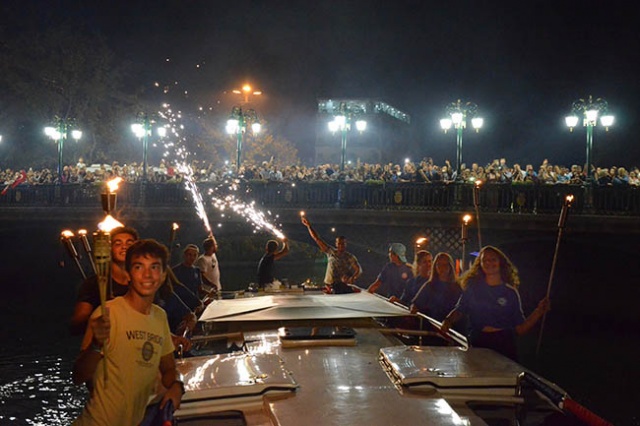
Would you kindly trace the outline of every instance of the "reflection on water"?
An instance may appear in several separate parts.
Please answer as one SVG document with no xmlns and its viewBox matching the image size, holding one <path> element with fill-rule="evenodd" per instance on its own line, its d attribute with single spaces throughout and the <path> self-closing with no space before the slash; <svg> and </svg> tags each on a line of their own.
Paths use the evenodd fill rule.
<svg viewBox="0 0 640 426">
<path fill-rule="evenodd" d="M 31 355 L 24 355 L 13 358 L 1 358 L 0 363 L 0 376 L 2 380 L 0 387 L 0 423 L 4 425 L 8 424 L 23 425 L 69 425 L 82 409 L 88 393 L 84 387 L 73 385 L 71 381 L 71 370 L 72 358 L 65 359 L 58 356 L 50 356 L 35 358 Z"/>
</svg>

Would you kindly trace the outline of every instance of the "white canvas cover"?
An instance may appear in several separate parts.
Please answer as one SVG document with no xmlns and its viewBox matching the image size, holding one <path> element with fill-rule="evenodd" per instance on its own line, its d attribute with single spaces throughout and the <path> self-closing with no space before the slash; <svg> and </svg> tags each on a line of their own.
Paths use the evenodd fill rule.
<svg viewBox="0 0 640 426">
<path fill-rule="evenodd" d="M 336 295 L 321 294 L 303 295 L 273 295 L 236 299 L 216 300 L 209 304 L 201 316 L 199 320 L 212 322 L 233 321 L 278 321 L 316 319 L 334 319 L 400 316 L 407 315 L 408 311 L 370 293 L 364 291 L 359 293 Z"/>
</svg>

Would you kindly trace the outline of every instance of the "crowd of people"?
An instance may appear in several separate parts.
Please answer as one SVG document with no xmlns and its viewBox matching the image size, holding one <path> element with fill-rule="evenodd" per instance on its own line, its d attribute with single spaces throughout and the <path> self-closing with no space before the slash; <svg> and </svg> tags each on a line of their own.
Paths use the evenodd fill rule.
<svg viewBox="0 0 640 426">
<path fill-rule="evenodd" d="M 230 176 L 238 176 L 242 179 L 281 182 L 307 182 L 330 181 L 361 182 L 373 181 L 390 182 L 446 183 L 457 182 L 474 182 L 478 180 L 489 183 L 583 184 L 587 177 L 584 168 L 579 165 L 566 166 L 552 163 L 545 159 L 537 168 L 530 164 L 508 164 L 505 158 L 496 159 L 484 166 L 474 162 L 469 168 L 463 164 L 460 173 L 447 161 L 442 165 L 437 165 L 429 157 L 417 162 L 407 161 L 402 164 L 381 164 L 359 163 L 346 165 L 342 172 L 337 164 L 322 164 L 315 166 L 294 165 L 279 167 L 272 162 L 242 165 L 238 175 L 232 165 L 217 166 L 209 162 L 194 160 L 190 165 L 192 179 L 198 182 L 220 182 Z M 129 182 L 137 182 L 144 177 L 143 165 L 138 163 L 122 164 L 116 161 L 111 164 L 99 164 L 87 165 L 81 157 L 77 164 L 63 166 L 61 182 L 66 184 L 102 182 L 118 176 Z M 13 170 L 9 168 L 0 171 L 0 185 L 6 186 L 51 184 L 59 182 L 57 170 L 41 169 Z M 609 167 L 592 167 L 593 180 L 599 185 L 640 185 L 640 170 L 634 166 L 629 169 L 613 165 Z M 146 178 L 151 183 L 181 183 L 185 175 L 163 159 L 158 165 L 148 166 Z"/>
<path fill-rule="evenodd" d="M 111 259 L 108 277 L 94 276 L 85 280 L 80 288 L 70 324 L 71 334 L 84 334 L 79 355 L 74 365 L 73 382 L 87 385 L 92 392 L 75 425 L 106 423 L 113 424 L 139 424 L 145 415 L 149 398 L 160 388 L 159 407 L 171 404 L 178 409 L 185 390 L 175 367 L 174 351 L 187 352 L 191 349 L 190 333 L 197 327 L 198 318 L 208 303 L 221 297 L 223 290 L 217 256 L 218 244 L 213 234 L 203 240 L 203 254 L 197 244 L 186 244 L 180 264 L 170 268 L 168 248 L 154 240 L 140 239 L 136 229 L 123 226 L 110 231 Z M 405 305 L 407 313 L 427 315 L 441 324 L 439 331 L 444 337 L 454 325 L 464 317 L 469 345 L 489 348 L 517 360 L 516 336 L 529 332 L 549 309 L 549 300 L 545 297 L 528 317 L 524 315 L 518 291 L 520 281 L 517 269 L 503 252 L 492 246 L 484 246 L 468 270 L 459 277 L 452 256 L 443 252 L 434 255 L 416 245 L 413 263 L 408 262 L 406 245 L 398 242 L 389 245 L 388 262 L 381 269 L 375 280 L 366 286 L 356 282 L 363 272 L 357 257 L 347 251 L 347 237 L 338 235 L 333 246 L 325 241 L 315 230 L 306 215 L 301 214 L 301 223 L 327 259 L 324 292 L 329 294 L 376 293 L 391 302 Z M 277 281 L 276 261 L 289 253 L 288 241 L 268 240 L 256 270 L 259 289 L 265 289 Z M 405 326 L 422 328 L 414 322 Z"/>
</svg>

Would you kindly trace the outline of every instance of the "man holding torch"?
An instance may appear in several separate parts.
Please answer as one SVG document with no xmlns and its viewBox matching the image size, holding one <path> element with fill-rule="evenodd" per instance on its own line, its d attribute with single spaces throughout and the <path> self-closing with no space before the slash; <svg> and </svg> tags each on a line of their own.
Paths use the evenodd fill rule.
<svg viewBox="0 0 640 426">
<path fill-rule="evenodd" d="M 317 233 L 312 227 L 303 211 L 300 214 L 302 224 L 306 226 L 309 233 L 322 252 L 326 254 L 328 260 L 324 283 L 331 289 L 331 293 L 337 294 L 354 292 L 353 285 L 355 281 L 362 273 L 362 269 L 356 257 L 352 254 L 346 251 L 347 245 L 347 239 L 343 236 L 338 236 L 335 241 L 336 247 L 329 246 Z"/>
<path fill-rule="evenodd" d="M 82 343 L 82 350 L 73 367 L 73 381 L 78 384 L 92 381 L 91 396 L 74 425 L 91 425 L 98 424 L 131 425 L 139 424 L 143 418 L 149 398 L 153 393 L 159 370 L 162 384 L 166 390 L 161 400 L 160 409 L 170 400 L 175 408 L 179 408 L 184 389 L 175 367 L 174 350 L 166 314 L 161 308 L 153 304 L 155 294 L 164 282 L 168 266 L 168 249 L 154 240 L 140 240 L 131 245 L 126 254 L 125 267 L 131 279 L 126 294 L 106 302 L 104 310 L 100 306 L 92 315 Z"/>
<path fill-rule="evenodd" d="M 130 227 L 121 226 L 113 229 L 110 233 L 111 239 L 111 262 L 110 273 L 107 290 L 107 299 L 111 299 L 115 297 L 122 296 L 128 291 L 129 275 L 125 269 L 125 262 L 126 252 L 129 246 L 139 239 L 138 233 L 135 229 Z M 85 280 L 82 284 L 79 290 L 70 325 L 70 330 L 73 335 L 81 335 L 86 329 L 88 320 L 91 314 L 100 304 L 100 296 L 97 276 L 92 276 Z"/>
</svg>

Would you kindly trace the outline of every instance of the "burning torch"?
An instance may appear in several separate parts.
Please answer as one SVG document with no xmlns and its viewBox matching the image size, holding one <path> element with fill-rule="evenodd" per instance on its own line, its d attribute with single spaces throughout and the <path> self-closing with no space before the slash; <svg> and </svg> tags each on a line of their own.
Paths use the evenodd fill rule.
<svg viewBox="0 0 640 426">
<path fill-rule="evenodd" d="M 480 225 L 480 214 L 479 207 L 480 189 L 482 184 L 482 180 L 476 180 L 474 185 L 473 196 L 473 201 L 475 209 L 476 214 L 477 228 L 478 237 L 479 251 L 482 250 L 481 226 Z"/>
<path fill-rule="evenodd" d="M 103 315 L 106 311 L 107 291 L 107 286 L 111 270 L 111 251 L 110 230 L 123 225 L 109 214 L 115 208 L 116 202 L 116 191 L 123 178 L 117 177 L 105 183 L 108 191 L 101 194 L 102 207 L 107 215 L 103 221 L 98 224 L 98 230 L 93 233 L 93 264 L 95 268 L 98 281 L 101 307 Z M 102 349 L 104 358 L 103 362 L 104 370 L 104 379 L 106 384 L 107 378 L 107 359 L 106 344 Z"/>
<path fill-rule="evenodd" d="M 550 273 L 546 295 L 546 298 L 549 298 L 555 270 L 559 249 L 561 239 L 568 215 L 568 211 L 575 197 L 571 194 L 566 196 L 562 207 L 558 223 L 558 232 L 556 244 Z M 538 354 L 540 349 L 543 332 L 546 316 L 546 311 L 543 316 L 536 350 L 536 354 Z"/>
<path fill-rule="evenodd" d="M 462 217 L 461 236 L 462 251 L 461 264 L 461 272 L 464 272 L 466 268 L 466 243 L 468 240 L 468 225 L 472 218 L 471 214 L 466 214 Z"/>
<path fill-rule="evenodd" d="M 87 237 L 87 230 L 85 229 L 82 229 L 78 230 L 78 236 L 89 259 L 92 267 L 92 269 L 97 276 L 97 271 L 93 256 L 92 249 Z"/>
<path fill-rule="evenodd" d="M 69 230 L 64 230 L 61 234 L 61 241 L 65 246 L 69 255 L 74 259 L 75 263 L 83 278 L 83 280 L 87 278 L 84 270 L 81 264 L 79 255 L 72 240 L 74 236 L 73 232 Z"/>
</svg>

